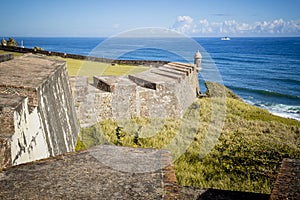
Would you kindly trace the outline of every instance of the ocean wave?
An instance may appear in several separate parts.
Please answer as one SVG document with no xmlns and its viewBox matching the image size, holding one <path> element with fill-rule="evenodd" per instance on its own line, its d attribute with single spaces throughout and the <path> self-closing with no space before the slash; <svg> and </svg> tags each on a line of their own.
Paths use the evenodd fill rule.
<svg viewBox="0 0 300 200">
<path fill-rule="evenodd" d="M 296 100 L 300 100 L 300 96 L 296 96 L 287 94 L 284 94 L 272 91 L 265 90 L 253 89 L 240 87 L 232 86 L 226 86 L 232 90 L 237 91 L 243 91 L 249 93 L 253 93 L 258 94 L 269 97 L 284 98 L 286 98 Z"/>
<path fill-rule="evenodd" d="M 268 63 L 267 61 L 263 60 L 254 59 L 248 58 L 236 58 L 220 57 L 215 57 L 213 58 L 216 62 L 216 63 L 220 62 L 221 63 L 226 62 L 241 63 L 263 64 Z"/>
<path fill-rule="evenodd" d="M 247 103 L 258 107 L 263 108 L 267 110 L 271 113 L 275 115 L 280 116 L 286 118 L 291 118 L 300 121 L 300 106 L 294 105 L 276 104 L 268 102 L 262 102 L 250 100 L 243 100 Z"/>
<path fill-rule="evenodd" d="M 295 84 L 299 84 L 300 86 L 300 80 L 293 79 L 281 78 L 265 78 L 272 81 L 277 81 L 286 83 L 291 84 L 289 83 Z"/>
</svg>

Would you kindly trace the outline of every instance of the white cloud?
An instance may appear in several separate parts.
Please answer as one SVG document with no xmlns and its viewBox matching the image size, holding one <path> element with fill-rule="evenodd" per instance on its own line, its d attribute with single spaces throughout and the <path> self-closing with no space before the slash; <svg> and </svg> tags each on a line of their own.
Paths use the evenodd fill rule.
<svg viewBox="0 0 300 200">
<path fill-rule="evenodd" d="M 221 22 L 209 22 L 207 19 L 195 20 L 189 16 L 178 16 L 177 20 L 172 27 L 172 29 L 185 34 L 192 35 L 215 36 L 224 35 L 243 36 L 243 35 L 247 36 L 252 35 L 252 36 L 267 35 L 291 35 L 300 36 L 300 20 L 285 21 L 282 19 L 278 19 L 271 21 L 266 21 L 256 22 L 251 24 L 247 23 L 242 23 L 235 20 L 228 20 Z"/>
<path fill-rule="evenodd" d="M 193 22 L 193 19 L 189 16 L 178 16 L 177 21 L 177 22 L 181 23 L 185 23 L 189 24 Z"/>
<path fill-rule="evenodd" d="M 193 19 L 189 16 L 178 16 L 177 19 L 176 23 L 173 25 L 175 29 L 179 32 L 185 33 L 186 32 L 193 32 Z"/>
</svg>

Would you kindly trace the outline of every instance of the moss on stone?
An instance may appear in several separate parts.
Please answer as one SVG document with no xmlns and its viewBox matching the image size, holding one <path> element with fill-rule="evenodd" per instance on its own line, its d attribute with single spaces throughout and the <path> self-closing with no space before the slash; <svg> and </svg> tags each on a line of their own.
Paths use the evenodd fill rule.
<svg viewBox="0 0 300 200">
<path fill-rule="evenodd" d="M 87 149 L 85 145 L 80 138 L 80 136 L 79 136 L 76 143 L 75 150 L 75 151 L 79 151 L 86 150 Z"/>
</svg>

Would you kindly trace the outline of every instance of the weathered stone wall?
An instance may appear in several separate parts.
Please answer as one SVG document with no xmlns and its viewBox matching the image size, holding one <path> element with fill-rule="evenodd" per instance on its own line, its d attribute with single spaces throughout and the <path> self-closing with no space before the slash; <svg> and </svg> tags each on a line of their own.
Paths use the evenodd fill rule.
<svg viewBox="0 0 300 200">
<path fill-rule="evenodd" d="M 33 110 L 29 111 L 28 106 L 28 100 L 29 99 L 25 98 L 20 105 L 20 106 L 14 113 L 14 132 L 10 138 L 11 144 L 10 148 L 11 154 L 11 161 L 12 165 L 16 165 L 27 162 L 49 157 L 50 154 L 47 148 L 46 138 L 46 134 L 43 130 L 41 122 L 37 107 L 34 107 Z"/>
<path fill-rule="evenodd" d="M 67 152 L 74 151 L 76 140 L 77 142 L 77 134 L 79 131 L 76 114 L 67 72 L 65 63 L 63 66 L 58 68 L 39 88 L 38 95 L 39 99 L 39 103 L 38 107 L 39 111 L 42 121 L 45 133 L 47 136 L 46 140 L 51 156 L 58 155 Z"/>
<path fill-rule="evenodd" d="M 3 62 L 10 60 L 12 60 L 14 57 L 14 55 L 10 53 L 8 54 L 0 54 L 0 63 Z"/>
<path fill-rule="evenodd" d="M 45 136 L 39 119 L 39 115 L 36 106 L 29 112 L 28 102 L 28 98 L 16 96 L 5 94 L 0 94 L 0 153 L 0 169 L 8 167 L 8 166 L 15 165 L 43 158 L 49 157 L 48 151 L 46 147 Z"/>
<path fill-rule="evenodd" d="M 80 121 L 81 127 L 87 127 L 93 125 L 98 121 L 105 119 L 115 119 L 120 120 L 135 117 L 165 118 L 176 117 L 182 117 L 188 108 L 194 101 L 199 91 L 198 72 L 196 66 L 182 63 L 170 63 L 150 68 L 148 71 L 133 75 L 116 77 L 112 76 L 106 76 L 94 77 L 93 85 L 88 84 L 88 77 L 74 77 L 71 79 L 77 114 Z"/>
<path fill-rule="evenodd" d="M 77 119 L 66 68 L 66 63 L 61 61 L 50 60 L 41 56 L 25 55 L 25 56 L 6 62 L 0 63 L 0 157 L 0 168 L 3 168 L 48 157 L 62 154 L 67 152 L 74 151 L 76 141 L 79 130 Z"/>
</svg>

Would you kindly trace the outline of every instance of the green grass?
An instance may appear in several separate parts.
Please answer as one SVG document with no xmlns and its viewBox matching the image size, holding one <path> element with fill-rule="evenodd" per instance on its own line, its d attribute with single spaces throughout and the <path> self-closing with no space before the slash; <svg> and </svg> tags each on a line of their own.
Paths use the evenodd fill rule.
<svg viewBox="0 0 300 200">
<path fill-rule="evenodd" d="M 9 52 L 1 50 L 0 49 L 0 54 L 6 54 L 11 53 L 15 56 L 13 57 L 18 57 L 23 55 L 23 53 L 13 52 Z"/>
<path fill-rule="evenodd" d="M 116 121 L 110 120 L 105 120 L 100 122 L 94 126 L 87 128 L 81 129 L 81 134 L 82 141 L 87 148 L 100 144 L 108 143 L 113 144 L 120 146 L 142 147 L 155 148 L 162 148 L 166 143 L 167 145 L 175 135 L 178 128 L 179 124 L 178 120 L 170 119 L 162 119 L 152 120 L 144 118 L 135 118 L 130 120 L 117 123 Z M 161 129 L 158 134 L 152 135 L 153 127 L 154 124 Z M 118 126 L 122 127 L 120 134 L 120 138 L 117 137 L 116 130 Z M 140 134 L 139 135 L 138 142 L 134 142 L 136 132 Z M 139 125 L 143 127 L 141 131 L 139 131 Z"/>
<path fill-rule="evenodd" d="M 202 144 L 200 139 L 192 144 L 187 152 L 179 159 L 175 163 L 175 169 L 178 180 L 181 185 L 194 186 L 198 186 L 206 188 L 218 188 L 228 190 L 246 191 L 264 193 L 270 193 L 281 162 L 283 158 L 300 158 L 300 122 L 273 116 L 266 111 L 246 104 L 236 99 L 227 98 L 227 114 L 221 135 L 215 147 L 209 154 L 202 158 L 199 158 L 199 150 Z M 209 105 L 209 99 L 201 99 L 201 105 Z M 252 118 L 258 114 L 263 113 L 263 120 L 260 118 Z M 201 128 L 197 136 L 201 138 Z"/>
<path fill-rule="evenodd" d="M 89 61 L 66 58 L 55 57 L 55 58 L 65 60 L 67 63 L 67 67 L 69 75 L 70 76 L 89 76 L 91 81 L 93 76 L 116 76 L 132 74 L 138 73 L 146 70 L 150 68 L 143 66 L 118 65 L 113 66 L 109 63 L 106 63 Z"/>
<path fill-rule="evenodd" d="M 267 111 L 247 104 L 243 102 L 235 95 L 228 90 L 223 88 L 226 94 L 226 115 L 221 134 L 214 148 L 206 156 L 201 156 L 201 149 L 205 149 L 208 140 L 205 139 L 209 125 L 216 119 L 211 119 L 211 103 L 221 97 L 215 97 L 198 99 L 197 103 L 200 107 L 199 121 L 201 121 L 190 145 L 186 152 L 177 159 L 174 164 L 177 178 L 180 185 L 185 186 L 193 186 L 198 187 L 264 193 L 270 193 L 283 158 L 300 158 L 300 122 L 295 120 L 278 117 L 271 114 Z M 135 118 L 128 122 L 117 122 L 110 120 L 103 121 L 93 127 L 81 130 L 81 139 L 87 148 L 98 144 L 109 143 L 122 146 L 160 148 L 164 147 L 171 142 L 173 138 L 178 136 L 181 120 L 179 119 L 158 120 L 142 118 Z M 120 132 L 119 140 L 116 133 L 116 128 L 119 126 L 125 127 Z M 212 94 L 214 89 L 221 88 L 213 86 L 209 86 Z M 140 133 L 138 138 L 135 137 L 137 132 Z M 158 126 L 158 131 L 153 128 Z M 143 129 L 138 129 L 140 125 Z"/>
<path fill-rule="evenodd" d="M 114 66 L 109 63 L 97 62 L 81 60 L 77 59 L 67 58 L 63 58 L 55 56 L 49 56 L 49 58 L 57 59 L 66 61 L 67 63 L 67 67 L 69 76 L 89 76 L 89 79 L 92 80 L 93 76 L 116 76 L 134 74 L 142 72 L 150 68 L 149 67 L 143 66 L 119 65 Z M 21 56 L 25 54 L 14 52 L 9 52 L 0 50 L 0 54 L 13 53 L 15 57 Z"/>
</svg>

